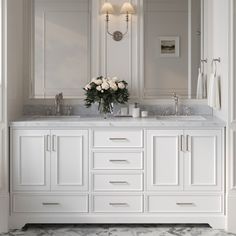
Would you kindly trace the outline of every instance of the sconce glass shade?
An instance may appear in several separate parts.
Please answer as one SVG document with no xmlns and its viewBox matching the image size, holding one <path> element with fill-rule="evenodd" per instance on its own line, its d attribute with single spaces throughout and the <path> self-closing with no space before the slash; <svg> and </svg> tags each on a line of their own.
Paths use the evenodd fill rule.
<svg viewBox="0 0 236 236">
<path fill-rule="evenodd" d="M 101 14 L 113 14 L 114 13 L 114 9 L 111 3 L 107 2 L 105 2 L 102 7 L 101 10 Z"/>
<path fill-rule="evenodd" d="M 122 6 L 120 12 L 122 14 L 135 14 L 135 10 L 133 6 L 130 2 L 125 2 Z"/>
</svg>

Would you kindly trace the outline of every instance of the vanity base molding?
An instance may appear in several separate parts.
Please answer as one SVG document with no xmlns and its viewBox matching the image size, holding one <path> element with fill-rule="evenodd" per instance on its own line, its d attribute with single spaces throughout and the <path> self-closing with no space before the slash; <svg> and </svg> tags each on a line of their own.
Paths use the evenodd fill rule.
<svg viewBox="0 0 236 236">
<path fill-rule="evenodd" d="M 175 215 L 171 214 L 162 215 L 158 214 L 151 214 L 153 215 L 145 214 L 140 215 L 124 214 L 105 214 L 107 215 L 99 214 L 90 215 L 86 214 L 85 215 L 77 214 L 41 214 L 36 216 L 35 214 L 25 214 L 22 213 L 18 214 L 12 214 L 10 217 L 10 229 L 19 229 L 23 227 L 27 224 L 209 224 L 212 228 L 217 229 L 225 229 L 225 216 L 221 215 L 217 216 L 208 215 L 204 215 L 200 214 L 197 216 L 182 214 Z"/>
</svg>

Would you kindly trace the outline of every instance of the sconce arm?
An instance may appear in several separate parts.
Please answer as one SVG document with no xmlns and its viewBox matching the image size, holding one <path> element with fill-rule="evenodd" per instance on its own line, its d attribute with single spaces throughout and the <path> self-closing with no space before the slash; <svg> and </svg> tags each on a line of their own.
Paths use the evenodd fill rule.
<svg viewBox="0 0 236 236">
<path fill-rule="evenodd" d="M 106 29 L 107 33 L 111 36 L 113 36 L 113 32 L 112 34 L 109 30 L 109 15 L 107 12 L 106 17 Z"/>
</svg>

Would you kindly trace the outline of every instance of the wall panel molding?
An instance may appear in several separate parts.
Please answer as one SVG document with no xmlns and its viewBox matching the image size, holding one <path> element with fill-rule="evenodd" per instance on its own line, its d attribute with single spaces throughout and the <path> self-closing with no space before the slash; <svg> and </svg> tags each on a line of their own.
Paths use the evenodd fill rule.
<svg viewBox="0 0 236 236">
<path fill-rule="evenodd" d="M 106 33 L 106 29 L 105 16 L 100 14 L 100 49 L 101 47 L 100 55 L 100 59 L 98 63 L 100 68 L 99 73 L 101 75 L 106 75 L 106 71 L 109 77 L 117 76 L 119 79 L 126 80 L 129 85 L 129 90 L 133 99 L 139 99 L 139 62 L 138 64 L 139 56 L 139 45 L 138 43 L 139 39 L 138 35 L 139 31 L 139 27 L 138 22 L 140 11 L 140 4 L 141 0 L 132 0 L 132 4 L 134 5 L 137 10 L 136 14 L 131 16 L 131 20 L 129 24 L 129 29 L 128 34 L 124 36 L 122 40 L 118 42 L 114 41 L 111 36 Z M 109 27 L 111 32 L 118 30 L 124 32 L 126 28 L 125 15 L 111 15 L 110 18 Z M 112 3 L 117 11 L 117 13 L 125 0 L 111 0 L 110 2 Z M 100 8 L 104 2 L 104 0 L 100 0 L 100 5 L 96 7 Z"/>
</svg>

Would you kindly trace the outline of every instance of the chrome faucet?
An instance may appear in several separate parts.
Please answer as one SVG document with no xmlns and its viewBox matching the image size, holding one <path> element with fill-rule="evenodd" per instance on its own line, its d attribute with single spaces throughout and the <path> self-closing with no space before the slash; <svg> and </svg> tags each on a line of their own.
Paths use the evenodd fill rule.
<svg viewBox="0 0 236 236">
<path fill-rule="evenodd" d="M 63 93 L 60 93 L 56 95 L 55 98 L 55 103 L 56 115 L 62 115 L 62 111 L 63 99 Z"/>
<path fill-rule="evenodd" d="M 174 113 L 175 111 L 174 115 L 177 115 L 175 116 L 179 115 L 179 98 L 175 92 L 173 93 L 174 105 L 175 106 L 174 109 L 175 107 Z"/>
</svg>

